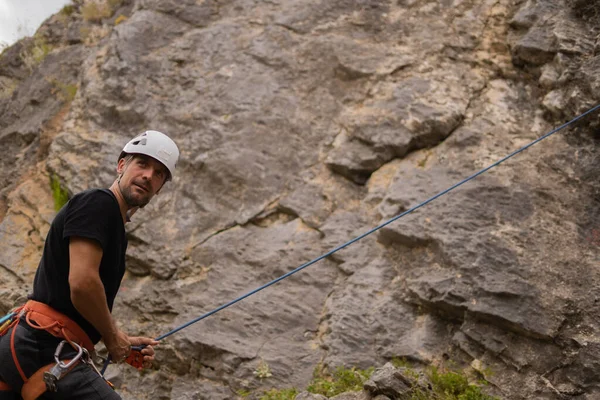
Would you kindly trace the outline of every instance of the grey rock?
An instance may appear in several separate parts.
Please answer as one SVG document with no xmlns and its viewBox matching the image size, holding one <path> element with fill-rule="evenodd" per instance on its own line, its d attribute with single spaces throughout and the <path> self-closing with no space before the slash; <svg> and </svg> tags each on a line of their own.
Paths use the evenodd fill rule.
<svg viewBox="0 0 600 400">
<path fill-rule="evenodd" d="M 335 70 L 336 76 L 343 80 L 353 80 L 376 75 L 384 75 L 392 74 L 410 65 L 413 61 L 413 56 L 404 53 L 400 50 L 395 51 L 384 46 L 365 45 L 356 41 L 340 40 L 338 38 L 338 42 L 334 42 L 335 55 L 339 61 L 339 63 Z"/>
<path fill-rule="evenodd" d="M 128 224 L 128 268 L 113 313 L 131 335 L 159 336 L 271 281 L 399 214 L 486 167 L 598 102 L 600 57 L 595 53 L 596 32 L 587 1 L 324 1 L 186 1 L 127 0 L 111 18 L 96 22 L 83 21 L 78 10 L 63 23 L 58 15 L 47 20 L 37 33 L 54 47 L 39 64 L 26 66 L 22 54 L 34 41 L 28 38 L 5 50 L 0 58 L 0 284 L 4 287 L 0 310 L 22 302 L 30 287 L 48 226 L 55 213 L 48 178 L 55 174 L 70 194 L 92 187 L 107 187 L 115 178 L 115 157 L 129 137 L 146 129 L 162 129 L 175 139 L 183 152 L 175 179 Z M 485 389 L 504 399 L 598 396 L 597 362 L 598 298 L 598 183 L 597 116 L 589 115 L 567 134 L 557 134 L 370 236 L 163 340 L 153 369 L 146 374 L 114 365 L 123 398 L 230 399 L 248 391 L 252 399 L 273 388 L 306 388 L 317 365 L 369 368 L 399 357 L 424 365 L 450 358 L 462 367 L 471 367 L 492 384 Z M 78 87 L 74 99 L 64 98 L 55 80 Z M 368 391 L 344 394 L 340 398 L 372 398 Z M 114 25 L 120 14 L 128 18 Z"/>
<path fill-rule="evenodd" d="M 401 373 L 397 373 L 396 368 L 389 363 L 375 371 L 367 382 L 365 382 L 364 388 L 372 394 L 375 395 L 384 395 L 390 398 L 399 399 L 409 399 L 411 395 L 412 383 L 409 379 L 405 378 Z"/>
<path fill-rule="evenodd" d="M 438 254 L 432 260 L 438 267 L 429 268 L 422 275 L 416 270 L 407 282 L 411 291 L 421 301 L 449 313 L 458 318 L 467 310 L 479 314 L 483 319 L 495 314 L 499 317 L 498 323 L 506 324 L 506 328 L 520 329 L 541 337 L 550 337 L 555 334 L 562 321 L 560 317 L 545 319 L 549 314 L 541 309 L 537 303 L 534 287 L 522 278 L 516 255 L 507 243 L 488 236 L 476 233 L 483 221 L 493 218 L 496 212 L 500 209 L 504 219 L 517 223 L 526 220 L 533 210 L 530 199 L 525 192 L 508 194 L 505 188 L 486 185 L 486 189 L 482 187 L 464 190 L 455 195 L 450 201 L 457 201 L 460 210 L 458 215 L 447 214 L 440 215 L 438 220 L 455 232 L 462 231 L 475 233 L 468 245 L 457 244 L 444 250 L 439 243 L 449 243 L 448 237 L 441 240 L 426 233 L 433 227 L 413 219 L 412 226 L 400 223 L 394 226 L 383 229 L 380 236 L 382 242 L 411 248 L 425 247 Z M 487 197 L 488 207 L 474 209 L 469 206 L 470 200 Z M 489 275 L 481 281 L 473 280 L 472 277 L 481 277 L 490 265 L 504 266 L 501 270 L 488 271 Z M 500 306 L 496 301 L 500 299 L 507 307 Z M 410 196 L 410 191 L 404 190 L 403 196 Z M 514 202 L 515 196 L 521 196 L 521 200 Z M 442 265 L 452 265 L 457 266 L 449 269 Z M 437 176 L 431 175 L 431 180 L 440 178 Z M 413 228 L 416 222 L 421 228 Z M 506 282 L 512 282 L 506 287 Z"/>
<path fill-rule="evenodd" d="M 587 27 L 583 25 L 577 20 L 573 18 L 569 18 L 571 14 L 566 14 L 565 17 L 558 20 L 554 29 L 554 34 L 558 44 L 558 51 L 565 54 L 580 56 L 593 53 L 595 48 L 595 42 L 587 37 Z"/>
<path fill-rule="evenodd" d="M 360 391 L 362 392 L 348 392 L 337 395 L 330 398 L 330 399 L 339 400 L 370 400 L 371 396 L 367 393 Z"/>
<path fill-rule="evenodd" d="M 464 109 L 466 105 L 464 88 L 440 76 L 433 76 L 431 80 L 416 78 L 408 78 L 399 86 L 381 85 L 378 95 L 367 103 L 368 107 L 364 106 L 349 108 L 342 117 L 343 130 L 334 143 L 334 148 L 325 162 L 332 170 L 360 184 L 364 184 L 373 172 L 394 158 L 405 156 L 409 151 L 432 146 L 448 137 L 459 125 L 463 118 Z M 448 94 L 442 101 L 437 99 L 438 90 Z"/>
<path fill-rule="evenodd" d="M 315 394 L 307 392 L 301 392 L 293 399 L 296 400 L 325 400 L 328 398 L 324 396 L 319 394 Z"/>
<path fill-rule="evenodd" d="M 545 109 L 551 113 L 556 117 L 560 117 L 563 113 L 563 111 L 567 105 L 567 101 L 564 97 L 564 93 L 560 90 L 553 90 L 547 94 L 544 98 L 542 103 Z"/>
<path fill-rule="evenodd" d="M 24 38 L 13 45 L 3 50 L 0 60 L 0 74 L 5 77 L 14 78 L 18 80 L 23 80 L 29 75 L 30 71 L 25 66 L 23 59 L 20 55 L 33 40 L 30 38 Z"/>
<path fill-rule="evenodd" d="M 526 62 L 535 65 L 542 65 L 552 60 L 558 50 L 557 40 L 552 30 L 547 27 L 534 27 L 525 34 L 516 44 L 513 51 L 516 58 L 521 62 Z"/>
<path fill-rule="evenodd" d="M 552 64 L 545 64 L 542 68 L 542 73 L 539 81 L 542 86 L 548 89 L 553 89 L 557 83 L 560 76 L 560 74 L 556 67 Z"/>
<path fill-rule="evenodd" d="M 534 0 L 528 0 L 523 7 L 522 6 L 519 10 L 510 21 L 511 26 L 517 29 L 527 29 L 531 28 L 540 17 L 540 12 L 539 8 L 540 3 Z"/>
<path fill-rule="evenodd" d="M 336 150 L 331 152 L 326 163 L 333 171 L 342 175 L 350 179 L 359 184 L 365 184 L 372 172 L 376 170 L 382 165 L 393 158 L 393 154 L 391 151 L 384 149 L 377 151 L 359 141 L 353 140 L 343 142 Z"/>
<path fill-rule="evenodd" d="M 299 217 L 309 226 L 315 229 L 322 225 L 325 220 L 332 211 L 333 207 L 331 200 L 327 197 L 320 186 L 309 184 L 304 186 L 300 186 L 287 196 L 279 201 L 279 209 L 285 212 Z"/>
</svg>

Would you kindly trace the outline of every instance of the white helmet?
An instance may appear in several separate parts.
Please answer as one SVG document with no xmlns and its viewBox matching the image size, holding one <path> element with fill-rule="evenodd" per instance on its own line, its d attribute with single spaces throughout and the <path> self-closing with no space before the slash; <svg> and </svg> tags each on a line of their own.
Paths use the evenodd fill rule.
<svg viewBox="0 0 600 400">
<path fill-rule="evenodd" d="M 132 139 L 125 145 L 119 158 L 123 158 L 127 154 L 141 154 L 149 156 L 162 163 L 168 169 L 169 173 L 167 181 L 171 179 L 174 174 L 176 165 L 179 157 L 179 151 L 175 142 L 166 135 L 158 131 L 148 130 Z"/>
</svg>

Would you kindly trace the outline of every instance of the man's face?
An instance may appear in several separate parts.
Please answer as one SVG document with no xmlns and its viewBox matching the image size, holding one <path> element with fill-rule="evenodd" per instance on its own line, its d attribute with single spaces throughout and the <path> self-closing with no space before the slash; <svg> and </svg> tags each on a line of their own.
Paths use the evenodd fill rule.
<svg viewBox="0 0 600 400">
<path fill-rule="evenodd" d="M 168 172 L 165 166 L 151 157 L 137 154 L 133 156 L 134 157 L 126 162 L 126 158 L 120 159 L 117 168 L 117 172 L 121 175 L 119 185 L 123 196 L 127 204 L 131 207 L 144 207 L 161 188 L 168 176 Z"/>
</svg>

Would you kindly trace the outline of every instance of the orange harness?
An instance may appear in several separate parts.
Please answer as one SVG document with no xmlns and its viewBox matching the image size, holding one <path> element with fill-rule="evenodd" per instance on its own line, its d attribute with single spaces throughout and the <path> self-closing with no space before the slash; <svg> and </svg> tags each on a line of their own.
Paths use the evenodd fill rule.
<svg viewBox="0 0 600 400">
<path fill-rule="evenodd" d="M 17 315 L 15 319 L 0 334 L 1 337 L 11 328 L 13 328 L 10 340 L 11 351 L 14 363 L 24 383 L 21 391 L 21 395 L 24 400 L 35 400 L 48 390 L 43 379 L 44 373 L 52 368 L 54 363 L 45 366 L 41 368 L 28 378 L 23 371 L 19 362 L 14 344 L 16 328 L 23 315 L 28 325 L 36 329 L 44 330 L 56 337 L 64 339 L 70 342 L 74 342 L 83 347 L 91 354 L 94 350 L 93 344 L 86 333 L 79 326 L 79 325 L 63 314 L 57 311 L 45 304 L 31 300 L 23 306 L 14 311 Z M 0 391 L 8 391 L 12 390 L 10 386 L 5 383 L 0 381 Z"/>
</svg>

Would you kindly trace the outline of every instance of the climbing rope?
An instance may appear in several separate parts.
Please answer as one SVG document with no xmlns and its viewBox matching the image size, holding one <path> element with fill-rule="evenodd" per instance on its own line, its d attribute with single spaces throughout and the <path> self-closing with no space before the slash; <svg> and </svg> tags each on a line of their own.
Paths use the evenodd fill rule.
<svg viewBox="0 0 600 400">
<path fill-rule="evenodd" d="M 411 213 L 484 173 L 504 162 L 563 129 L 592 113 L 600 108 L 599 104 L 557 128 L 506 156 L 487 167 L 455 184 L 447 189 L 435 195 L 415 206 L 390 219 L 353 239 L 302 265 L 291 271 L 251 291 L 204 314 L 154 339 L 160 341 L 234 304 L 258 292 L 263 290 L 335 253 L 343 249 L 390 224 L 406 215 Z M 110 356 L 102 370 L 102 375 L 110 361 Z M 136 347 L 135 350 L 139 351 L 143 347 Z"/>
</svg>

